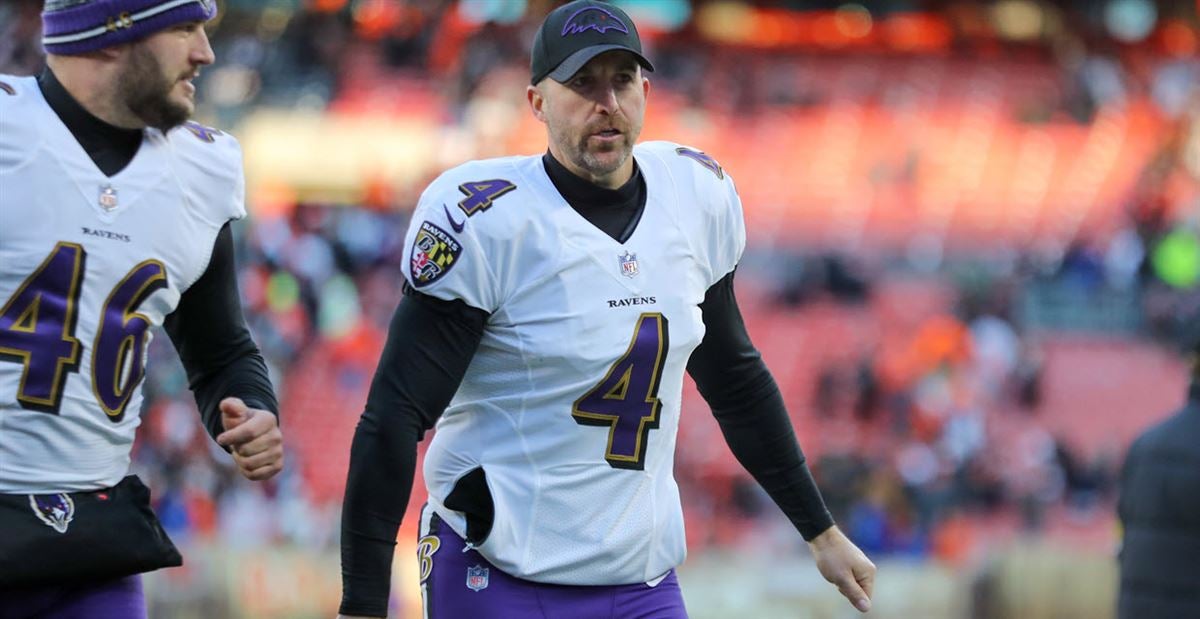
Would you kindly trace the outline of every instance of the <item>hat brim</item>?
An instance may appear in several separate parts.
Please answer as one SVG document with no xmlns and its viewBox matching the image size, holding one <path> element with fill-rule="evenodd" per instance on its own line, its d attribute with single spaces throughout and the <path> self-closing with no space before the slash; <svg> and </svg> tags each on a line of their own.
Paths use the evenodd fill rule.
<svg viewBox="0 0 1200 619">
<path fill-rule="evenodd" d="M 586 47 L 577 51 L 566 58 L 554 69 L 545 76 L 560 82 L 566 82 L 585 65 L 596 56 L 609 51 L 618 50 L 631 52 L 645 70 L 654 72 L 653 65 L 639 52 L 625 45 L 617 44 L 605 44 Z"/>
</svg>

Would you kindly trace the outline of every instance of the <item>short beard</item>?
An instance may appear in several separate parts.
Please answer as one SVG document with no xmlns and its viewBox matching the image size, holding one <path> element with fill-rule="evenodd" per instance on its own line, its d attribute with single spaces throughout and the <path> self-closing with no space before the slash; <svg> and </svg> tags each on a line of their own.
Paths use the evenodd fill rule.
<svg viewBox="0 0 1200 619">
<path fill-rule="evenodd" d="M 123 94 L 126 107 L 148 126 L 165 132 L 184 123 L 190 118 L 191 112 L 188 107 L 172 101 L 169 97 L 176 80 L 165 77 L 162 65 L 154 55 L 143 46 L 135 44 L 131 51 L 128 62 L 118 78 L 118 87 Z"/>
<path fill-rule="evenodd" d="M 623 165 L 630 155 L 630 149 L 623 146 L 608 152 L 613 152 L 620 151 L 620 156 L 616 159 L 605 162 L 601 162 L 591 151 L 587 150 L 586 137 L 585 142 L 579 145 L 575 164 L 588 171 L 597 177 L 607 176 L 615 172 Z"/>
<path fill-rule="evenodd" d="M 555 140 L 560 146 L 564 155 L 570 159 L 571 163 L 595 177 L 605 177 L 617 171 L 625 162 L 631 154 L 631 147 L 627 143 L 614 149 L 608 153 L 619 151 L 621 155 L 613 160 L 601 160 L 588 150 L 587 145 L 588 138 L 586 136 L 580 141 L 574 144 L 572 148 L 566 148 L 572 141 L 566 136 L 557 132 L 552 132 L 551 138 Z"/>
</svg>

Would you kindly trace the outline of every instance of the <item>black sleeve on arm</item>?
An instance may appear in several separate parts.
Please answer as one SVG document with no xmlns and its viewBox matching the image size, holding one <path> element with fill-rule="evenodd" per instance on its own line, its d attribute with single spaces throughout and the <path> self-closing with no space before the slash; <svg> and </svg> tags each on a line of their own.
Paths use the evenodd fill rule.
<svg viewBox="0 0 1200 619">
<path fill-rule="evenodd" d="M 734 455 L 782 510 L 806 540 L 810 541 L 834 524 L 808 467 L 793 430 L 779 389 L 757 350 L 751 342 L 736 302 L 732 271 L 708 290 L 701 306 L 706 335 L 689 360 L 688 372 L 694 379 L 701 394 L 709 404 Z"/>
<path fill-rule="evenodd" d="M 246 326 L 239 297 L 231 229 L 228 221 L 219 232 L 207 270 L 182 296 L 176 309 L 164 319 L 164 327 L 180 356 L 205 427 L 213 438 L 223 432 L 218 404 L 222 398 L 231 396 L 241 398 L 250 407 L 272 411 L 278 417 L 278 405 L 265 363 Z"/>
<path fill-rule="evenodd" d="M 451 401 L 481 340 L 488 314 L 459 301 L 443 301 L 405 288 L 406 297 L 399 304 L 390 325 L 388 338 L 369 391 L 367 403 L 354 435 L 341 524 L 341 548 L 343 595 L 339 613 L 379 617 L 386 616 L 396 535 L 411 492 L 417 457 L 417 444 Z"/>
</svg>

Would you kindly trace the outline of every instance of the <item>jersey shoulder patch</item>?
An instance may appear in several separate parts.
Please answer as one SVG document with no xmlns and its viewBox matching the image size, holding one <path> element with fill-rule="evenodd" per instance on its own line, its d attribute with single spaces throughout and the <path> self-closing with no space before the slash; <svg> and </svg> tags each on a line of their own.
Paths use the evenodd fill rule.
<svg viewBox="0 0 1200 619">
<path fill-rule="evenodd" d="M 526 209 L 520 208 L 518 192 L 529 190 L 524 170 L 535 157 L 507 157 L 466 162 L 442 173 L 426 188 L 413 214 L 406 238 L 406 247 L 409 263 L 406 275 L 412 286 L 439 298 L 464 300 L 468 305 L 490 311 L 495 308 L 499 297 L 490 264 L 492 258 L 509 250 L 521 227 L 528 219 Z"/>
<path fill-rule="evenodd" d="M 461 242 L 445 230 L 428 220 L 424 220 L 419 223 L 413 243 L 410 259 L 410 272 L 412 285 L 419 289 L 440 279 L 458 262 L 463 250 Z"/>
</svg>

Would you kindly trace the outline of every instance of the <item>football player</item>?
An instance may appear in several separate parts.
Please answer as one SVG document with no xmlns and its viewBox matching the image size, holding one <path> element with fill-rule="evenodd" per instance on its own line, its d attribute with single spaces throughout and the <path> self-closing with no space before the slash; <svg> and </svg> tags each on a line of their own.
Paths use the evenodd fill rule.
<svg viewBox="0 0 1200 619">
<path fill-rule="evenodd" d="M 442 174 L 421 196 L 407 236 L 406 296 L 399 305 L 353 444 L 342 522 L 343 616 L 386 616 L 394 538 L 412 486 L 418 440 L 437 424 L 423 467 L 430 500 L 422 512 L 418 549 L 425 610 L 428 618 L 684 618 L 686 613 L 674 570 L 686 556 L 683 514 L 672 470 L 685 369 L 694 378 L 735 454 L 810 543 L 819 569 L 860 611 L 868 611 L 876 567 L 834 525 L 798 446 L 778 388 L 746 333 L 734 296 L 733 275 L 746 241 L 741 206 L 731 177 L 713 158 L 692 148 L 666 142 L 637 143 L 650 84 L 642 72 L 652 70 L 629 15 L 607 2 L 577 0 L 550 12 L 533 41 L 529 108 L 548 129 L 547 154 L 470 162 Z"/>
<path fill-rule="evenodd" d="M 215 59 L 203 26 L 217 12 L 212 0 L 47 0 L 42 16 L 48 68 L 38 77 L 0 76 L 0 347 L 0 559 L 0 617 L 139 618 L 146 614 L 139 573 L 182 561 L 149 508 L 149 491 L 129 471 L 131 450 L 143 402 L 141 387 L 151 326 L 163 325 L 180 354 L 207 430 L 231 455 L 242 475 L 255 481 L 270 478 L 283 467 L 283 455 L 276 400 L 263 360 L 244 323 L 237 288 L 230 222 L 245 216 L 240 148 L 232 136 L 187 121 L 194 108 L 194 77 Z"/>
</svg>

